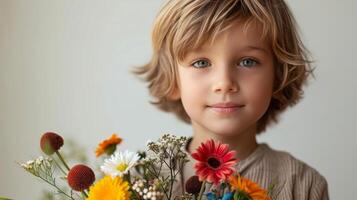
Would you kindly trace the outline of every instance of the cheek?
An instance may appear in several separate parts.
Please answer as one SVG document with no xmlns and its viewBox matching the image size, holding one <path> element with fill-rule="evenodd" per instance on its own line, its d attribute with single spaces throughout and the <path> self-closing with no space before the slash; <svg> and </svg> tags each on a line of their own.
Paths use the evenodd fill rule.
<svg viewBox="0 0 357 200">
<path fill-rule="evenodd" d="M 207 88 L 205 88 L 206 86 L 204 76 L 203 76 L 198 73 L 194 73 L 189 71 L 189 69 L 183 69 L 179 71 L 180 80 L 180 84 L 181 98 L 192 99 L 198 98 L 200 95 L 205 94 L 205 92 Z"/>
<path fill-rule="evenodd" d="M 181 91 L 181 101 L 184 108 L 188 116 L 192 119 L 196 118 L 199 114 L 203 104 L 205 104 L 204 103 L 201 98 L 199 98 L 197 89 L 195 87 L 188 84 L 187 85 L 183 85 L 183 87 Z"/>
<path fill-rule="evenodd" d="M 183 106 L 185 109 L 188 115 L 190 116 L 194 110 L 200 102 L 200 98 L 197 98 L 198 93 L 200 93 L 200 86 L 197 81 L 192 76 L 192 74 L 188 73 L 184 70 L 180 70 L 182 71 L 179 71 L 180 81 L 180 95 Z"/>
<path fill-rule="evenodd" d="M 193 105 L 191 106 L 196 106 L 201 103 L 202 103 L 203 93 L 204 95 L 204 89 L 195 81 L 187 81 L 181 85 L 181 96 L 182 102 L 183 104 L 187 104 L 188 106 Z"/>
<path fill-rule="evenodd" d="M 273 83 L 272 78 L 268 78 L 264 77 L 262 78 L 258 78 L 250 81 L 250 83 L 246 85 L 245 90 L 247 95 L 246 96 L 247 100 L 257 109 L 264 111 L 267 109 L 270 103 L 272 97 Z"/>
</svg>

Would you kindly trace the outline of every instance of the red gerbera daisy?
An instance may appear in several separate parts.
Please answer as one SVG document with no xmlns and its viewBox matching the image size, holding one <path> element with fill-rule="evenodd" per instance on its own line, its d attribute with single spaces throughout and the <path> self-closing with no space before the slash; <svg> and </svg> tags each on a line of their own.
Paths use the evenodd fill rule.
<svg viewBox="0 0 357 200">
<path fill-rule="evenodd" d="M 212 139 L 200 145 L 196 150 L 196 152 L 192 153 L 192 157 L 197 161 L 195 165 L 196 173 L 200 181 L 208 181 L 217 185 L 221 181 L 227 180 L 230 175 L 234 172 L 234 165 L 238 162 L 235 158 L 236 151 L 229 151 L 229 145 L 216 142 Z"/>
</svg>

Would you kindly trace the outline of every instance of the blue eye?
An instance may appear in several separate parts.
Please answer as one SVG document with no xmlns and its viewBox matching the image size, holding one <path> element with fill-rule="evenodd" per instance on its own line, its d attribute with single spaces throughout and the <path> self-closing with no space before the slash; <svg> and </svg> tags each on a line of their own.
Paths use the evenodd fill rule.
<svg viewBox="0 0 357 200">
<path fill-rule="evenodd" d="M 192 64 L 193 67 L 198 68 L 204 68 L 209 66 L 209 63 L 205 60 L 199 60 L 195 62 Z"/>
<path fill-rule="evenodd" d="M 250 58 L 246 58 L 248 59 L 244 59 L 238 64 L 241 66 L 248 67 L 248 68 L 253 66 L 254 65 L 258 64 L 258 62 Z"/>
</svg>

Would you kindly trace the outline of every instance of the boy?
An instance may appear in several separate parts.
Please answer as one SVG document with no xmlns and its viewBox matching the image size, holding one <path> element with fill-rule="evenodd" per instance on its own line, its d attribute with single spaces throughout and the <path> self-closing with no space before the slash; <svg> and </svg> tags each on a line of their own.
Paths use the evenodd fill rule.
<svg viewBox="0 0 357 200">
<path fill-rule="evenodd" d="M 157 100 L 152 103 L 165 111 L 174 113 L 182 120 L 192 125 L 193 135 L 187 145 L 187 152 L 191 153 L 204 141 L 212 139 L 228 144 L 232 150 L 236 150 L 239 163 L 236 169 L 241 175 L 254 181 L 266 190 L 273 182 L 277 183 L 274 193 L 276 199 L 328 199 L 327 183 L 324 177 L 311 167 L 287 153 L 273 150 L 266 144 L 257 144 L 256 135 L 265 131 L 268 126 L 277 121 L 277 117 L 290 106 L 295 105 L 303 96 L 302 86 L 306 83 L 308 75 L 312 72 L 308 58 L 308 53 L 301 41 L 297 32 L 297 25 L 288 7 L 283 0 L 169 0 L 162 9 L 156 19 L 152 35 L 154 53 L 150 62 L 137 70 L 137 75 L 145 75 L 151 95 Z M 176 185 L 176 195 L 184 193 L 184 182 L 194 174 L 194 161 L 191 156 L 181 173 L 181 179 Z"/>
</svg>

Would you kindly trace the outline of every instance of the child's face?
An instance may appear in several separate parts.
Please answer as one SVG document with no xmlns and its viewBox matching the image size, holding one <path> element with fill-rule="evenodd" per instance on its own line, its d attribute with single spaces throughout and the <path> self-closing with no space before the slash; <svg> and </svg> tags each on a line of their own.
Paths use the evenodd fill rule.
<svg viewBox="0 0 357 200">
<path fill-rule="evenodd" d="M 212 134 L 224 136 L 234 136 L 245 132 L 255 127 L 258 120 L 266 111 L 268 107 L 272 96 L 274 76 L 273 56 L 267 42 L 260 40 L 261 33 L 261 27 L 253 23 L 249 28 L 246 33 L 243 33 L 243 27 L 241 22 L 235 22 L 232 27 L 218 36 L 212 46 L 204 45 L 199 49 L 194 51 L 189 52 L 182 62 L 178 65 L 179 81 L 179 96 L 187 113 L 191 119 L 194 131 L 204 134 Z M 222 103 L 222 105 L 214 105 Z M 226 105 L 223 103 L 231 103 Z"/>
</svg>

